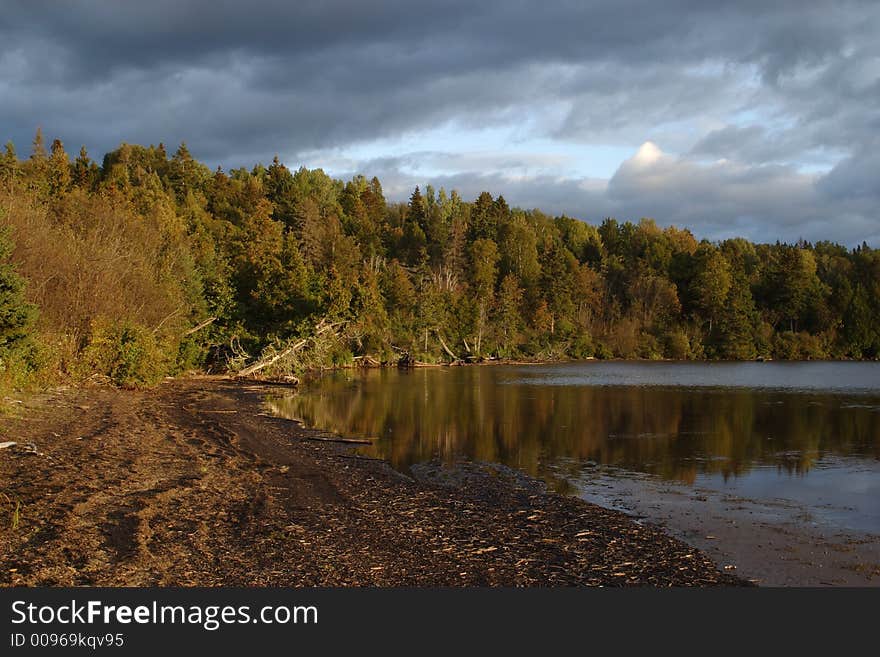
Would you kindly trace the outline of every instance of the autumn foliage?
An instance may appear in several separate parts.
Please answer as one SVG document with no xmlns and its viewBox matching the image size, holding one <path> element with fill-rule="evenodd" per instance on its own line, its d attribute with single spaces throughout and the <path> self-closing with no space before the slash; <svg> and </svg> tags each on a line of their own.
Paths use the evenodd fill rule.
<svg viewBox="0 0 880 657">
<path fill-rule="evenodd" d="M 170 156 L 163 147 L 123 145 L 95 163 L 83 148 L 72 161 L 58 139 L 47 150 L 39 131 L 28 158 L 20 159 L 10 143 L 0 158 L 0 357 L 6 382 L 106 377 L 121 385 L 143 385 L 191 368 L 222 370 L 304 335 L 321 320 L 338 321 L 346 327 L 310 361 L 311 366 L 394 361 L 403 353 L 427 362 L 489 357 L 554 359 L 595 357 L 700 359 L 809 358 L 876 358 L 880 353 L 880 252 L 863 245 L 852 250 L 833 243 L 755 244 L 743 239 L 699 242 L 687 229 L 661 228 L 648 218 L 635 223 L 605 219 L 600 225 L 509 207 L 503 198 L 484 193 L 471 203 L 446 190 L 415 189 L 408 203 L 387 203 L 378 179 L 334 180 L 319 169 L 290 171 L 276 159 L 270 166 L 213 171 L 193 158 L 183 144 Z"/>
</svg>

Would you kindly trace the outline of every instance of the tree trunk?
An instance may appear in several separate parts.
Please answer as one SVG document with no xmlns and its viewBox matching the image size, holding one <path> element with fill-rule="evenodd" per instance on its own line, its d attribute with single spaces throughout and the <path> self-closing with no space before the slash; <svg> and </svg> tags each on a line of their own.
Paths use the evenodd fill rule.
<svg viewBox="0 0 880 657">
<path fill-rule="evenodd" d="M 482 336 L 484 320 L 484 309 L 481 304 L 479 315 L 479 320 L 478 333 L 476 341 L 476 355 L 480 356 L 482 352 L 481 348 Z"/>
<path fill-rule="evenodd" d="M 442 335 L 440 334 L 439 330 L 435 329 L 438 338 L 441 345 L 444 350 L 454 361 L 458 360 L 457 356 L 451 351 L 443 339 Z"/>
</svg>

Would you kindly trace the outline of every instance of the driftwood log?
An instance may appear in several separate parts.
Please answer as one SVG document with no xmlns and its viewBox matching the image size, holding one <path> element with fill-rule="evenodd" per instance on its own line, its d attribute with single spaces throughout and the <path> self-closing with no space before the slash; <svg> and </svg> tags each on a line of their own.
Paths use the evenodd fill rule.
<svg viewBox="0 0 880 657">
<path fill-rule="evenodd" d="M 314 436 L 310 436 L 304 439 L 309 441 L 320 442 L 327 442 L 349 444 L 371 445 L 373 441 L 366 439 L 360 439 L 340 437 L 328 438 Z"/>
</svg>

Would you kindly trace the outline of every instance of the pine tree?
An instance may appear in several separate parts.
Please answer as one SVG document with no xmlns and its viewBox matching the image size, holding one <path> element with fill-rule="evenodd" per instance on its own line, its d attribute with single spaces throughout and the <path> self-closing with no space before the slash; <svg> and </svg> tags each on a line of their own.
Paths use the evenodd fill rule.
<svg viewBox="0 0 880 657">
<path fill-rule="evenodd" d="M 90 189 L 94 180 L 94 175 L 96 167 L 89 157 L 84 144 L 81 148 L 73 166 L 73 184 L 83 189 Z"/>
<path fill-rule="evenodd" d="M 407 210 L 400 247 L 406 262 L 411 265 L 418 265 L 426 256 L 427 237 L 424 230 L 426 219 L 425 203 L 418 186 L 417 186 L 411 196 Z"/>
<path fill-rule="evenodd" d="M 55 139 L 52 144 L 48 167 L 49 183 L 49 191 L 53 196 L 57 196 L 65 192 L 69 189 L 72 179 L 69 158 L 64 148 L 62 143 L 59 139 Z"/>
<path fill-rule="evenodd" d="M 501 281 L 498 295 L 497 322 L 502 351 L 504 356 L 513 356 L 518 346 L 519 338 L 523 323 L 521 312 L 521 307 L 523 300 L 523 292 L 515 275 L 507 274 Z"/>
<path fill-rule="evenodd" d="M 32 152 L 31 156 L 24 165 L 23 170 L 28 181 L 29 186 L 41 195 L 48 193 L 48 158 L 41 129 L 38 127 L 32 145 Z"/>
<path fill-rule="evenodd" d="M 497 215 L 498 207 L 492 197 L 488 192 L 482 192 L 473 204 L 471 211 L 470 224 L 470 232 L 469 236 L 472 242 L 478 239 L 495 239 L 497 236 Z M 505 208 L 507 203 L 503 203 L 503 199 L 500 200 Z"/>
<path fill-rule="evenodd" d="M 875 355 L 880 344 L 880 336 L 877 329 L 875 315 L 872 311 L 868 293 L 864 285 L 858 284 L 855 290 L 851 301 L 845 313 L 843 324 L 844 335 L 847 343 L 848 351 L 852 356 L 858 358 Z"/>
<path fill-rule="evenodd" d="M 36 161 L 47 159 L 47 155 L 45 147 L 44 139 L 41 127 L 38 127 L 36 131 L 34 139 L 32 143 L 32 149 L 31 160 Z"/>
<path fill-rule="evenodd" d="M 407 221 L 416 225 L 424 231 L 426 223 L 426 204 L 418 186 L 416 186 L 410 198 L 407 213 Z"/>
<path fill-rule="evenodd" d="M 748 360 L 753 359 L 757 356 L 755 339 L 758 321 L 758 317 L 753 298 L 744 274 L 740 274 L 734 278 L 718 323 L 717 355 L 725 359 Z"/>
<path fill-rule="evenodd" d="M 294 226 L 296 219 L 296 200 L 293 193 L 294 181 L 293 176 L 286 166 L 282 164 L 277 155 L 273 159 L 273 163 L 268 167 L 264 181 L 264 185 L 266 196 L 273 204 L 273 219 L 281 222 L 288 227 Z"/>
<path fill-rule="evenodd" d="M 5 146 L 5 150 L 3 155 L 0 159 L 0 183 L 3 183 L 11 187 L 16 172 L 18 168 L 18 160 L 14 145 L 10 140 Z"/>
</svg>

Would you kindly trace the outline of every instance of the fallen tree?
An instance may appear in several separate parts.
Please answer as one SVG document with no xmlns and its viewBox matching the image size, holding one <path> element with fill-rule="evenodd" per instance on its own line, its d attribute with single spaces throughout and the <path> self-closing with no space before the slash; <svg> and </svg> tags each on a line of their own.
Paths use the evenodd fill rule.
<svg viewBox="0 0 880 657">
<path fill-rule="evenodd" d="M 315 343 L 319 337 L 332 333 L 338 336 L 338 329 L 344 322 L 329 322 L 325 317 L 315 326 L 311 335 L 297 340 L 279 351 L 274 347 L 266 348 L 258 361 L 247 366 L 237 372 L 232 376 L 239 378 L 251 376 L 286 359 L 288 359 L 308 346 Z"/>
<path fill-rule="evenodd" d="M 458 363 L 461 359 L 454 354 L 445 342 L 439 329 L 435 329 L 436 334 L 441 345 L 444 351 L 449 355 L 452 360 L 452 364 Z"/>
</svg>

